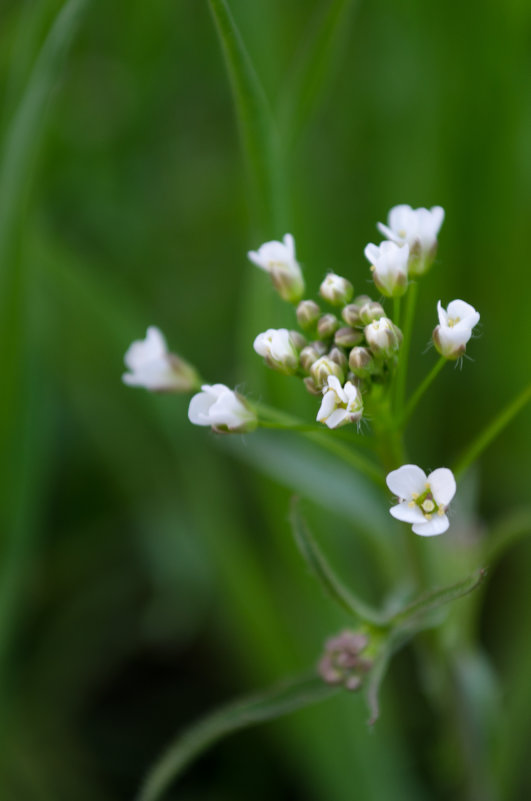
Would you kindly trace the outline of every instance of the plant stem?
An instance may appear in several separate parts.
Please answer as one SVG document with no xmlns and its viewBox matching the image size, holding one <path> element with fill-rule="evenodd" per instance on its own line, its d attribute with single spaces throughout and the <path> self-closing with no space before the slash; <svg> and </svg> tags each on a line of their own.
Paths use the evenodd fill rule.
<svg viewBox="0 0 531 801">
<path fill-rule="evenodd" d="M 398 328 L 400 324 L 400 315 L 401 301 L 401 297 L 393 297 L 393 322 Z"/>
<path fill-rule="evenodd" d="M 395 396 L 397 417 L 400 417 L 403 408 L 405 395 L 407 375 L 409 350 L 410 346 L 416 302 L 418 293 L 418 283 L 412 282 L 408 292 L 406 304 L 403 332 L 403 339 L 401 347 L 396 377 L 396 394 Z"/>
<path fill-rule="evenodd" d="M 447 362 L 445 358 L 441 356 L 421 383 L 410 399 L 399 422 L 400 426 L 404 425 L 411 415 L 422 396 L 437 376 Z"/>
<path fill-rule="evenodd" d="M 495 438 L 512 420 L 518 413 L 531 399 L 531 383 L 496 416 L 470 445 L 458 461 L 454 469 L 454 473 L 456 478 L 461 476 L 468 468 L 489 445 Z"/>
</svg>

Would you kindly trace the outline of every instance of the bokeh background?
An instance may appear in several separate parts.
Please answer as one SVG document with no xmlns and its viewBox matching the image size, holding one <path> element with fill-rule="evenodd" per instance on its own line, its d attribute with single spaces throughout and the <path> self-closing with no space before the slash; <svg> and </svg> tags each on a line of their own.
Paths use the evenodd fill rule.
<svg viewBox="0 0 531 801">
<path fill-rule="evenodd" d="M 220 46 L 206 0 L 91 0 L 53 82 L 50 97 L 28 130 L 15 126 L 39 53 L 62 3 L 57 0 L 3 0 L 0 4 L 0 77 L 3 147 L 0 204 L 2 398 L 0 618 L 1 798 L 11 801 L 119 801 L 132 798 L 147 767 L 174 734 L 214 705 L 315 664 L 323 639 L 346 623 L 314 586 L 293 545 L 287 520 L 290 495 L 297 492 L 323 546 L 367 598 L 378 601 L 385 583 L 375 579 L 379 545 L 395 532 L 379 499 L 345 467 L 289 434 L 220 439 L 187 423 L 187 398 L 155 396 L 122 386 L 123 353 L 152 323 L 161 326 L 171 347 L 200 368 L 202 374 L 312 419 L 315 403 L 295 381 L 267 374 L 251 347 L 253 337 L 267 326 L 291 325 L 292 315 L 246 258 L 247 250 L 292 230 L 312 290 L 330 268 L 351 278 L 359 292 L 370 291 L 363 249 L 392 205 L 445 206 L 438 261 L 423 282 L 414 334 L 411 387 L 434 362 L 426 346 L 435 322 L 435 301 L 462 297 L 480 309 L 483 329 L 461 371 L 448 368 L 422 403 L 407 436 L 412 460 L 429 468 L 452 462 L 468 441 L 529 379 L 531 277 L 528 245 L 531 215 L 531 6 L 522 0 L 499 3 L 374 0 L 345 3 L 331 68 L 305 112 L 298 136 L 284 148 L 285 212 L 274 228 L 253 203 Z M 439 734 L 437 720 L 425 701 L 412 648 L 399 655 L 384 688 L 382 720 L 370 735 L 361 698 L 344 696 L 222 743 L 195 765 L 169 798 L 197 801 L 296 799 L 406 801 L 472 797 L 460 772 L 455 743 Z M 528 743 L 531 730 L 530 543 L 522 540 L 491 570 L 481 621 L 481 639 L 500 684 L 492 798 L 525 799 L 531 792 Z M 288 115 L 292 70 L 332 3 L 321 0 L 230 0 L 232 11 L 272 105 Z M 466 482 L 464 508 L 478 537 L 509 514 L 528 521 L 531 415 L 528 409 L 496 441 Z"/>
</svg>

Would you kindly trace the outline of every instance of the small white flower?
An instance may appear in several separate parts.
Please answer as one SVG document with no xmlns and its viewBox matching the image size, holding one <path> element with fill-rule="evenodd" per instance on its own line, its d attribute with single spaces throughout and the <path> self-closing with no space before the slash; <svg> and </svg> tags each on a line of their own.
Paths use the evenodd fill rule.
<svg viewBox="0 0 531 801">
<path fill-rule="evenodd" d="M 364 253 L 370 263 L 374 281 L 377 288 L 387 297 L 397 297 L 403 295 L 407 289 L 407 283 L 409 252 L 409 247 L 407 243 L 401 246 L 392 241 L 384 241 L 378 246 L 371 243 L 366 246 Z"/>
<path fill-rule="evenodd" d="M 399 503 L 390 509 L 390 514 L 398 520 L 413 524 L 412 528 L 413 532 L 421 536 L 433 536 L 444 533 L 449 528 L 449 522 L 446 511 L 456 491 L 456 483 L 452 471 L 447 468 L 439 468 L 430 473 L 427 477 L 424 471 L 416 465 L 404 465 L 387 475 L 386 481 L 389 488 L 398 498 Z"/>
<path fill-rule="evenodd" d="M 393 323 L 389 318 L 383 317 L 366 326 L 364 330 L 365 337 L 370 348 L 373 354 L 380 358 L 388 358 L 398 351 L 402 340 L 402 333 Z"/>
<path fill-rule="evenodd" d="M 201 392 L 193 396 L 190 402 L 188 413 L 189 420 L 194 424 L 202 426 L 210 426 L 217 432 L 241 432 L 252 431 L 257 426 L 257 418 L 255 413 L 241 396 L 223 384 L 216 384 L 212 385 L 202 385 Z"/>
<path fill-rule="evenodd" d="M 356 386 L 349 381 L 342 387 L 338 377 L 330 375 L 326 386 L 323 390 L 323 399 L 316 420 L 325 423 L 330 429 L 337 428 L 346 424 L 360 421 L 363 411 L 363 404 L 361 395 Z"/>
<path fill-rule="evenodd" d="M 297 302 L 301 299 L 304 292 L 304 281 L 301 269 L 295 257 L 295 244 L 293 236 L 289 233 L 284 236 L 283 242 L 275 241 L 266 242 L 256 251 L 248 251 L 248 258 L 257 266 L 270 274 L 273 284 L 283 299 L 293 303 Z"/>
<path fill-rule="evenodd" d="M 286 328 L 281 329 L 269 329 L 265 332 L 260 334 L 255 338 L 253 346 L 255 351 L 264 358 L 266 362 L 270 367 L 286 374 L 292 374 L 296 372 L 299 364 L 299 356 L 290 333 Z"/>
<path fill-rule="evenodd" d="M 348 304 L 352 297 L 353 293 L 353 286 L 348 280 L 343 277 L 331 272 L 326 277 L 320 285 L 320 295 L 332 305 L 343 305 Z"/>
<path fill-rule="evenodd" d="M 150 326 L 147 330 L 145 339 L 133 342 L 125 354 L 124 361 L 130 372 L 123 374 L 122 379 L 124 383 L 130 386 L 140 386 L 153 391 L 187 392 L 196 388 L 199 383 L 199 376 L 193 367 L 179 357 L 169 352 L 164 336 L 156 326 Z"/>
<path fill-rule="evenodd" d="M 444 219 L 444 209 L 438 205 L 429 210 L 424 208 L 413 209 L 408 205 L 398 205 L 391 209 L 388 216 L 388 226 L 378 222 L 378 227 L 381 233 L 389 239 L 399 245 L 408 244 L 410 252 L 409 257 L 409 272 L 413 275 L 419 275 L 425 272 L 431 265 L 435 257 L 437 248 L 437 236 Z"/>
<path fill-rule="evenodd" d="M 466 349 L 466 345 L 471 337 L 473 329 L 480 319 L 480 314 L 469 304 L 461 300 L 457 299 L 449 303 L 447 310 L 443 309 L 440 299 L 437 306 L 439 325 L 434 329 L 433 338 L 436 349 L 445 359 L 456 359 L 463 355 Z"/>
</svg>

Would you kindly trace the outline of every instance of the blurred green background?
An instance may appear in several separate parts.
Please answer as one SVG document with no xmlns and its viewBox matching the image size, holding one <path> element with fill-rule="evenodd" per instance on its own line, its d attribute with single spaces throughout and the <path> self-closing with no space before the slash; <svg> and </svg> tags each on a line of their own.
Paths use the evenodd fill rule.
<svg viewBox="0 0 531 801">
<path fill-rule="evenodd" d="M 187 423 L 187 398 L 152 396 L 122 386 L 123 353 L 152 323 L 161 327 L 171 345 L 213 382 L 223 382 L 312 419 L 315 402 L 292 380 L 267 374 L 251 346 L 253 336 L 270 325 L 292 325 L 292 312 L 275 297 L 268 281 L 246 261 L 246 251 L 292 230 L 311 291 L 330 268 L 351 278 L 359 292 L 371 291 L 363 249 L 393 204 L 446 208 L 437 263 L 423 282 L 413 341 L 411 387 L 434 363 L 426 349 L 435 321 L 435 303 L 463 297 L 481 311 L 482 329 L 461 372 L 449 368 L 419 407 L 408 441 L 412 460 L 428 468 L 451 463 L 474 434 L 529 380 L 531 278 L 528 242 L 531 217 L 531 4 L 518 0 L 493 4 L 380 0 L 345 3 L 326 81 L 284 159 L 285 213 L 274 231 L 251 201 L 229 84 L 207 0 L 91 0 L 34 121 L 17 128 L 31 78 L 38 54 L 62 5 L 58 0 L 1 0 L 0 15 L 3 164 L 0 182 L 1 395 L 0 784 L 5 801 L 118 801 L 132 798 L 147 767 L 174 733 L 212 706 L 315 664 L 324 638 L 347 623 L 310 580 L 291 540 L 286 514 L 293 490 L 312 501 L 303 506 L 323 546 L 365 597 L 378 601 L 386 583 L 371 578 L 394 530 L 378 497 L 345 467 L 291 435 L 262 434 L 222 440 Z M 222 743 L 199 762 L 168 798 L 198 801 L 285 799 L 406 801 L 472 797 L 458 766 L 457 745 L 441 735 L 423 694 L 412 649 L 399 655 L 384 690 L 382 721 L 368 734 L 362 699 L 344 696 Z M 501 683 L 501 705 L 492 748 L 495 783 L 492 798 L 525 799 L 531 792 L 528 740 L 531 733 L 530 544 L 524 541 L 513 548 L 490 574 L 481 623 L 482 641 Z M 285 110 L 293 67 L 332 3 L 303 0 L 231 0 L 230 6 L 272 105 Z M 528 520 L 531 416 L 527 410 L 508 428 L 481 460 L 462 492 L 462 516 L 477 503 L 473 537 L 516 509 Z"/>
</svg>

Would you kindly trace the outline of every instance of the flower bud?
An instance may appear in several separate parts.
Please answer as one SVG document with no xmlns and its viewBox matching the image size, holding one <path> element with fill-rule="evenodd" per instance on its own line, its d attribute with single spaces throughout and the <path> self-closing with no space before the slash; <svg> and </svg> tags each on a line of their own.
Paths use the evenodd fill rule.
<svg viewBox="0 0 531 801">
<path fill-rule="evenodd" d="M 194 424 L 202 426 L 211 426 L 216 433 L 240 433 L 249 432 L 255 429 L 258 422 L 256 414 L 245 398 L 222 384 L 201 386 L 202 391 L 191 398 L 188 412 L 189 420 Z"/>
<path fill-rule="evenodd" d="M 321 314 L 321 311 L 317 303 L 312 300 L 303 300 L 298 304 L 296 312 L 297 320 L 301 328 L 306 331 L 311 331 L 315 326 Z"/>
<path fill-rule="evenodd" d="M 312 345 L 307 345 L 300 353 L 300 363 L 302 367 L 306 372 L 310 371 L 312 365 L 319 359 L 322 354 Z"/>
<path fill-rule="evenodd" d="M 345 372 L 347 364 L 347 359 L 344 352 L 338 347 L 333 347 L 330 351 L 328 355 L 329 358 L 341 367 L 341 368 Z"/>
<path fill-rule="evenodd" d="M 260 334 L 255 338 L 253 346 L 255 351 L 264 358 L 267 365 L 272 368 L 287 375 L 293 374 L 297 371 L 299 364 L 299 356 L 289 331 L 286 329 L 269 329 L 265 332 Z"/>
<path fill-rule="evenodd" d="M 329 273 L 321 284 L 320 289 L 320 295 L 328 302 L 333 305 L 340 306 L 347 304 L 351 300 L 353 293 L 353 285 L 345 278 L 334 273 Z"/>
<path fill-rule="evenodd" d="M 169 352 L 162 332 L 156 326 L 150 326 L 147 330 L 145 339 L 133 342 L 128 349 L 124 358 L 125 363 L 130 372 L 125 373 L 122 377 L 123 382 L 130 386 L 140 386 L 152 391 L 162 392 L 186 393 L 199 387 L 200 381 L 197 371 L 189 364 L 178 356 Z"/>
<path fill-rule="evenodd" d="M 327 684 L 336 685 L 342 685 L 347 689 L 353 691 L 359 689 L 365 675 L 372 667 L 372 660 L 367 656 L 362 656 L 369 644 L 369 638 L 363 633 L 346 630 L 339 635 L 328 640 L 325 644 L 325 651 L 319 663 L 318 669 L 321 677 Z"/>
<path fill-rule="evenodd" d="M 383 308 L 378 302 L 372 301 L 370 297 L 361 295 L 355 301 L 347 306 L 342 311 L 342 319 L 349 325 L 356 328 L 363 328 L 371 322 L 385 315 Z"/>
<path fill-rule="evenodd" d="M 375 366 L 374 358 L 371 352 L 366 347 L 354 347 L 349 354 L 349 367 L 354 375 L 362 379 L 368 378 L 374 372 Z"/>
<path fill-rule="evenodd" d="M 384 317 L 374 321 L 365 327 L 364 331 L 367 342 L 374 356 L 381 359 L 389 358 L 398 351 L 402 340 L 402 333 L 388 318 Z"/>
<path fill-rule="evenodd" d="M 307 342 L 305 337 L 298 331 L 294 330 L 290 330 L 289 333 L 291 342 L 298 352 L 306 346 Z"/>
<path fill-rule="evenodd" d="M 339 346 L 342 347 L 350 348 L 360 343 L 363 339 L 363 332 L 356 330 L 349 326 L 345 326 L 337 330 L 334 337 L 334 343 Z"/>
<path fill-rule="evenodd" d="M 335 315 L 331 314 L 324 314 L 319 320 L 317 325 L 317 329 L 319 337 L 323 339 L 327 339 L 333 335 L 339 326 L 339 322 Z"/>
<path fill-rule="evenodd" d="M 344 379 L 344 370 L 332 359 L 328 356 L 322 356 L 313 364 L 310 370 L 310 374 L 316 388 L 321 389 L 327 385 L 328 377 L 332 375 L 337 377 L 341 383 Z"/>
<path fill-rule="evenodd" d="M 248 258 L 259 267 L 270 274 L 274 287 L 283 299 L 295 304 L 301 299 L 305 287 L 301 269 L 295 257 L 295 244 L 292 234 L 285 234 L 283 242 L 273 241 L 265 243 L 256 251 L 248 251 Z"/>
<path fill-rule="evenodd" d="M 438 305 L 439 324 L 433 332 L 433 340 L 436 348 L 443 357 L 449 360 L 456 360 L 465 353 L 467 343 L 472 335 L 472 330 L 479 321 L 480 315 L 471 305 L 461 300 L 454 300 L 448 305 L 447 310 L 443 309 L 440 300 Z"/>
<path fill-rule="evenodd" d="M 364 252 L 371 265 L 374 283 L 380 292 L 387 297 L 398 297 L 404 294 L 407 289 L 408 261 L 409 257 L 409 246 L 406 242 L 402 247 L 394 242 L 384 241 L 378 246 L 371 244 L 367 245 Z"/>
<path fill-rule="evenodd" d="M 318 387 L 317 387 L 312 377 L 305 377 L 303 381 L 308 392 L 313 395 L 322 395 L 322 390 Z"/>
</svg>

